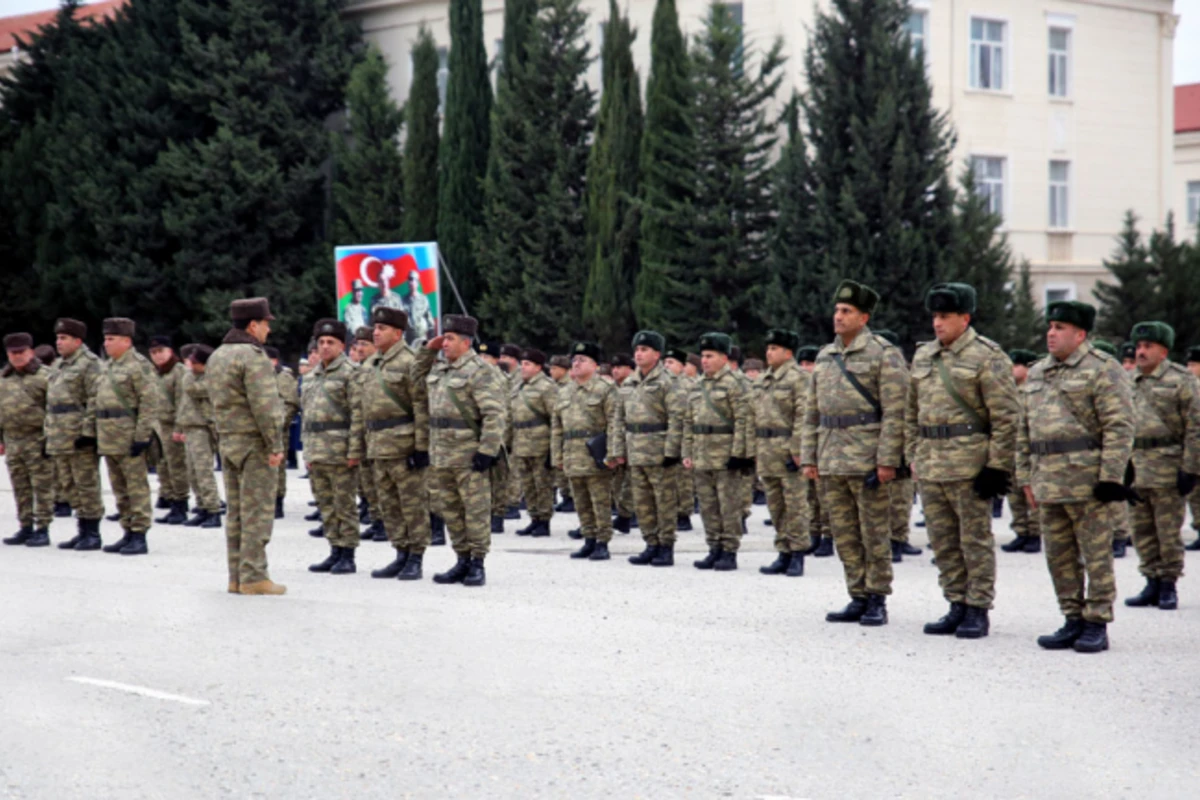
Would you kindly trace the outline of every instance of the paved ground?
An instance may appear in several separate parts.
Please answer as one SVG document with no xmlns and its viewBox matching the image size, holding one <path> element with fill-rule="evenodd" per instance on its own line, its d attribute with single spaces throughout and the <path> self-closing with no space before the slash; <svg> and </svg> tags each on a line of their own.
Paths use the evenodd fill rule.
<svg viewBox="0 0 1200 800">
<path fill-rule="evenodd" d="M 370 580 L 392 553 L 386 544 L 364 544 L 357 576 L 317 576 L 305 570 L 327 550 L 306 534 L 307 486 L 292 473 L 287 512 L 269 549 L 273 576 L 290 587 L 284 599 L 227 595 L 222 532 L 161 526 L 151 530 L 149 558 L 0 547 L 0 798 L 292 798 L 457 797 L 538 798 L 1055 798 L 1196 798 L 1200 779 L 1196 748 L 1200 599 L 1185 579 L 1179 612 L 1118 609 L 1110 653 L 1093 656 L 1040 651 L 1033 639 L 1060 624 L 1042 556 L 1000 554 L 998 599 L 990 638 L 975 643 L 925 637 L 920 626 L 944 611 L 934 568 L 924 556 L 898 565 L 889 627 L 874 630 L 826 624 L 823 612 L 846 601 L 837 559 L 810 559 L 805 578 L 764 577 L 756 569 L 771 560 L 771 534 L 756 507 L 736 574 L 701 573 L 689 565 L 704 550 L 701 533 L 683 534 L 677 568 L 632 567 L 623 558 L 641 548 L 638 536 L 617 536 L 608 564 L 567 560 L 574 514 L 557 517 L 549 541 L 496 536 L 485 589 L 437 586 L 427 578 L 453 561 L 448 547 L 431 549 L 423 583 Z M 1132 556 L 1117 564 L 1122 595 L 1141 588 Z M 55 541 L 69 537 L 73 521 L 55 521 Z M 0 509 L 13 508 L 4 476 Z M 995 522 L 999 540 L 1009 539 L 1007 523 Z M 115 523 L 104 523 L 106 542 L 117 535 Z"/>
</svg>

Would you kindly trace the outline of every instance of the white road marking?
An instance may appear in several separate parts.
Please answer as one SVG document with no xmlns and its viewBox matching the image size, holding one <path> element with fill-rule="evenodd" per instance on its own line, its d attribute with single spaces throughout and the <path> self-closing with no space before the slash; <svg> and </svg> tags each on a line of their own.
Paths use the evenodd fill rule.
<svg viewBox="0 0 1200 800">
<path fill-rule="evenodd" d="M 100 679 L 78 676 L 68 676 L 67 680 L 82 684 L 90 685 L 122 691 L 146 697 L 177 702 L 188 705 L 199 706 L 206 706 L 210 704 L 207 700 L 193 698 L 169 693 L 149 688 Z"/>
</svg>

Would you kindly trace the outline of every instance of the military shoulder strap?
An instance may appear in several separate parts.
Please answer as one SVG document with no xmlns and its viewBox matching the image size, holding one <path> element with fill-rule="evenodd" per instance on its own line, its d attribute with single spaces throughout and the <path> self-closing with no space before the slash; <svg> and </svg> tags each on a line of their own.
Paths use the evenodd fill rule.
<svg viewBox="0 0 1200 800">
<path fill-rule="evenodd" d="M 831 358 L 839 368 L 844 376 L 858 393 L 870 404 L 876 413 L 882 417 L 882 408 L 881 404 L 862 384 L 855 375 L 848 370 L 841 354 L 834 353 Z"/>
<path fill-rule="evenodd" d="M 972 406 L 970 406 L 954 386 L 952 379 L 940 353 L 934 360 L 936 364 L 941 381 L 945 389 L 951 398 L 979 429 L 984 434 L 990 433 L 990 427 L 975 410 Z"/>
<path fill-rule="evenodd" d="M 445 388 L 448 396 L 455 407 L 464 420 L 477 437 L 481 437 L 482 433 L 480 423 L 473 416 L 469 414 L 467 409 L 453 388 L 447 384 Z"/>
<path fill-rule="evenodd" d="M 413 416 L 413 409 L 411 405 L 405 402 L 387 385 L 382 376 L 382 363 L 377 363 L 374 368 L 375 375 L 381 389 L 388 398 L 394 403 L 408 416 Z"/>
<path fill-rule="evenodd" d="M 328 400 L 338 415 L 345 421 L 350 421 L 350 414 L 348 409 L 337 401 L 329 391 L 326 386 L 326 380 L 323 375 L 318 383 L 318 387 L 322 393 Z"/>
<path fill-rule="evenodd" d="M 703 396 L 706 404 L 710 410 L 714 413 L 727 425 L 734 425 L 734 419 L 728 416 L 715 406 L 711 398 L 708 387 L 707 382 L 702 380 L 701 385 Z"/>
</svg>

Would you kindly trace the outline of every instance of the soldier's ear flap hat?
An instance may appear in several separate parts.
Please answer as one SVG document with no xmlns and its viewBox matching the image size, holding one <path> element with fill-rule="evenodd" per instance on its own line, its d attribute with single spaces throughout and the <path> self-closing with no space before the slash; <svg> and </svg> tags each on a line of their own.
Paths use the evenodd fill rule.
<svg viewBox="0 0 1200 800">
<path fill-rule="evenodd" d="M 71 318 L 61 318 L 56 321 L 54 330 L 55 334 L 64 334 L 75 338 L 82 339 L 86 338 L 87 330 L 85 323 Z"/>
<path fill-rule="evenodd" d="M 879 300 L 879 294 L 872 289 L 862 284 L 849 280 L 843 280 L 836 289 L 833 300 L 834 304 L 844 303 L 853 306 L 864 313 L 872 313 Z"/>
<path fill-rule="evenodd" d="M 631 343 L 631 347 L 636 349 L 639 346 L 644 346 L 661 353 L 665 350 L 665 337 L 655 331 L 649 330 L 643 330 L 637 332 L 634 336 Z M 668 352 L 668 356 L 672 355 Z"/>
<path fill-rule="evenodd" d="M 733 347 L 731 339 L 727 334 L 716 332 L 710 332 L 701 336 L 697 348 L 700 352 L 707 351 L 714 351 L 729 356 Z"/>
<path fill-rule="evenodd" d="M 633 368 L 635 365 L 632 356 L 626 353 L 620 353 L 611 357 L 610 364 L 614 367 L 622 367 Z"/>
<path fill-rule="evenodd" d="M 702 361 L 701 357 L 697 354 L 688 353 L 686 360 L 688 364 L 693 366 L 699 370 L 702 366 Z"/>
<path fill-rule="evenodd" d="M 33 338 L 29 333 L 14 333 L 4 336 L 4 347 L 7 352 L 17 352 L 33 348 Z"/>
<path fill-rule="evenodd" d="M 373 342 L 373 328 L 370 326 L 364 326 L 357 329 L 355 333 L 355 339 L 359 341 Z"/>
<path fill-rule="evenodd" d="M 202 365 L 206 364 L 210 357 L 214 351 L 212 347 L 202 344 L 195 344 L 191 356 L 192 360 Z"/>
<path fill-rule="evenodd" d="M 521 358 L 522 350 L 519 346 L 512 344 L 504 344 L 500 346 L 499 355 L 513 358 L 518 360 Z"/>
<path fill-rule="evenodd" d="M 270 321 L 275 319 L 270 311 L 268 298 L 262 297 L 254 297 L 235 300 L 231 302 L 230 310 L 231 320 L 235 322 L 246 322 L 258 320 L 265 321 Z"/>
<path fill-rule="evenodd" d="M 171 337 L 162 335 L 151 336 L 149 343 L 149 349 L 164 348 L 170 349 L 172 346 Z"/>
<path fill-rule="evenodd" d="M 1130 340 L 1135 344 L 1142 341 L 1148 341 L 1162 345 L 1169 350 L 1174 347 L 1175 339 L 1175 331 L 1169 324 L 1157 321 L 1141 322 L 1134 326 L 1130 335 Z"/>
<path fill-rule="evenodd" d="M 263 349 L 269 359 L 280 359 L 281 355 L 279 350 L 272 346 L 265 346 Z"/>
<path fill-rule="evenodd" d="M 106 336 L 120 336 L 132 338 L 136 332 L 136 323 L 130 318 L 106 318 L 102 324 L 102 333 Z"/>
<path fill-rule="evenodd" d="M 600 346 L 597 343 L 581 341 L 575 343 L 571 349 L 571 357 L 582 355 L 591 359 L 599 364 L 602 358 Z"/>
<path fill-rule="evenodd" d="M 531 362 L 543 367 L 546 363 L 547 358 L 546 354 L 539 350 L 533 348 L 529 348 L 522 351 L 520 355 L 520 360 Z"/>
<path fill-rule="evenodd" d="M 1009 352 L 1010 359 L 1015 365 L 1024 366 L 1030 366 L 1038 360 L 1038 356 L 1035 352 L 1025 349 L 1015 349 Z"/>
<path fill-rule="evenodd" d="M 397 329 L 404 330 L 408 328 L 408 316 L 405 310 L 381 306 L 377 306 L 372 310 L 371 317 L 372 324 L 383 324 Z"/>
<path fill-rule="evenodd" d="M 765 340 L 765 345 L 775 345 L 794 352 L 795 353 L 799 348 L 799 336 L 794 332 L 789 330 L 776 328 L 768 331 Z"/>
<path fill-rule="evenodd" d="M 798 349 L 795 353 L 796 359 L 803 362 L 815 362 L 820 350 L 819 346 L 813 345 L 806 345 Z"/>
<path fill-rule="evenodd" d="M 671 358 L 683 364 L 687 363 L 689 354 L 681 348 L 670 348 L 665 354 L 665 358 Z"/>
<path fill-rule="evenodd" d="M 764 362 L 755 358 L 750 358 L 745 361 L 743 367 L 745 371 L 762 371 L 764 368 Z"/>
<path fill-rule="evenodd" d="M 879 329 L 873 331 L 875 335 L 880 336 L 894 346 L 899 347 L 900 341 L 899 337 L 895 332 L 888 329 Z"/>
<path fill-rule="evenodd" d="M 325 318 L 317 321 L 314 326 L 312 334 L 315 340 L 324 336 L 335 338 L 345 343 L 347 331 L 345 324 L 338 320 L 331 318 Z"/>
<path fill-rule="evenodd" d="M 1115 345 L 1108 341 L 1103 339 L 1094 339 L 1090 342 L 1093 348 L 1102 351 L 1115 358 L 1118 356 L 1118 351 Z"/>
<path fill-rule="evenodd" d="M 1096 314 L 1096 309 L 1091 305 L 1077 301 L 1054 301 L 1047 305 L 1046 318 L 1047 323 L 1056 321 L 1072 325 L 1090 333 L 1094 326 Z"/>
<path fill-rule="evenodd" d="M 442 333 L 453 333 L 472 338 L 476 337 L 478 330 L 478 323 L 476 319 L 472 317 L 464 315 L 446 315 L 443 319 Z M 481 348 L 480 352 L 484 352 Z"/>
<path fill-rule="evenodd" d="M 570 357 L 563 355 L 554 355 L 549 358 L 549 366 L 566 369 L 570 369 L 571 365 Z"/>
<path fill-rule="evenodd" d="M 34 348 L 35 356 L 44 364 L 51 364 L 57 356 L 55 348 L 47 344 L 43 344 Z"/>
<path fill-rule="evenodd" d="M 1128 342 L 1121 346 L 1121 358 L 1124 359 L 1132 360 L 1136 358 L 1136 345 L 1132 342 Z"/>
<path fill-rule="evenodd" d="M 974 314 L 977 306 L 977 294 L 975 288 L 965 283 L 952 283 L 935 284 L 928 292 L 925 299 L 926 310 L 932 313 L 936 312 L 966 314 Z"/>
</svg>

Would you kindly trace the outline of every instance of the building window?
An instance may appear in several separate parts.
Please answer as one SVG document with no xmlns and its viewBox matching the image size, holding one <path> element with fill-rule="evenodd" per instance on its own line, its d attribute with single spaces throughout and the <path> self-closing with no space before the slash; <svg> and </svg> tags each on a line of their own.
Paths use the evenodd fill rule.
<svg viewBox="0 0 1200 800">
<path fill-rule="evenodd" d="M 988 210 L 1000 216 L 1004 216 L 1006 159 L 999 157 L 973 156 L 971 160 L 971 166 L 974 173 L 977 193 L 987 200 Z"/>
<path fill-rule="evenodd" d="M 927 52 L 928 20 L 927 11 L 917 10 L 910 13 L 905 28 L 910 38 L 913 56 L 923 61 Z"/>
<path fill-rule="evenodd" d="M 1196 225 L 1200 224 L 1200 181 L 1190 181 L 1187 185 L 1187 224 Z"/>
<path fill-rule="evenodd" d="M 448 61 L 449 51 L 448 47 L 439 47 L 437 50 L 439 62 L 437 73 L 437 83 L 439 103 L 439 114 L 443 114 L 445 105 L 449 78 L 449 70 Z"/>
<path fill-rule="evenodd" d="M 494 70 L 497 75 L 501 74 L 503 69 L 504 42 L 503 38 L 495 39 L 495 55 L 493 59 L 493 66 Z"/>
<path fill-rule="evenodd" d="M 1068 228 L 1070 224 L 1069 207 L 1069 190 L 1070 162 L 1066 161 L 1052 160 L 1049 164 L 1049 227 L 1061 229 Z"/>
<path fill-rule="evenodd" d="M 1051 97 L 1069 97 L 1071 29 L 1052 26 L 1049 30 L 1048 90 Z"/>
<path fill-rule="evenodd" d="M 1050 303 L 1064 301 L 1072 301 L 1077 299 L 1077 290 L 1075 284 L 1071 283 L 1066 283 L 1062 284 L 1048 284 L 1045 288 L 1045 304 L 1047 307 Z"/>
<path fill-rule="evenodd" d="M 1005 87 L 1005 55 L 1006 23 L 1000 21 L 972 18 L 970 33 L 970 88 L 997 91 L 1003 91 Z"/>
</svg>

